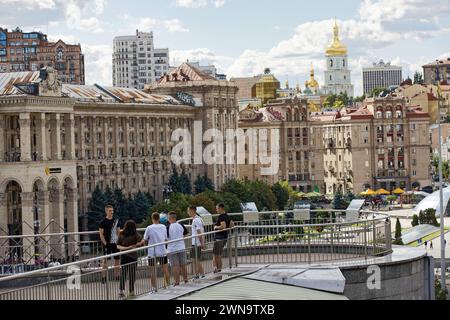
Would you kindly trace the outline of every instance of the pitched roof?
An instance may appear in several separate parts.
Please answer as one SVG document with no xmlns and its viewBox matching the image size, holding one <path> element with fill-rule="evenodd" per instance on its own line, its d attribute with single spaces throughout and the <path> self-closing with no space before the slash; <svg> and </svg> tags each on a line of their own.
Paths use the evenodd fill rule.
<svg viewBox="0 0 450 320">
<path fill-rule="evenodd" d="M 194 67 L 188 63 L 183 63 L 177 68 L 175 70 L 164 76 L 157 82 L 160 84 L 162 83 L 175 82 L 200 81 L 213 80 L 217 81 L 217 79 L 213 77 Z"/>
<path fill-rule="evenodd" d="M 0 73 L 0 96 L 9 95 L 24 95 L 25 93 L 20 90 L 16 85 L 23 84 L 34 83 L 39 79 L 40 73 L 39 71 L 29 71 L 27 72 L 20 72 L 4 73 Z"/>
</svg>

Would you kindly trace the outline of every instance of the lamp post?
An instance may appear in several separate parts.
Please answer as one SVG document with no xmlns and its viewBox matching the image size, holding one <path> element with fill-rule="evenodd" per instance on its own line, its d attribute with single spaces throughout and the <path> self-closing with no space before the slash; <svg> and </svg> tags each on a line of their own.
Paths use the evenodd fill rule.
<svg viewBox="0 0 450 320">
<path fill-rule="evenodd" d="M 438 90 L 438 119 L 437 117 L 438 125 L 438 141 L 439 163 L 439 174 L 440 196 L 440 218 L 441 240 L 441 286 L 442 290 L 446 290 L 446 275 L 445 252 L 445 234 L 444 217 L 445 211 L 444 211 L 443 188 L 443 176 L 442 145 L 442 129 L 441 125 L 440 104 L 441 100 L 440 89 L 440 80 L 439 63 L 439 59 L 436 62 L 436 79 Z"/>
</svg>

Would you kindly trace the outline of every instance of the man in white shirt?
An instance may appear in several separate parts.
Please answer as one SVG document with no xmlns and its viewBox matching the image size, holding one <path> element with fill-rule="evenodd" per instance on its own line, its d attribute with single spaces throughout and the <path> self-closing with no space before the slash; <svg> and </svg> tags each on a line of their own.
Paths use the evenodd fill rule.
<svg viewBox="0 0 450 320">
<path fill-rule="evenodd" d="M 189 282 L 188 281 L 185 252 L 186 248 L 185 245 L 184 238 L 186 234 L 185 229 L 182 225 L 177 222 L 177 214 L 174 212 L 169 212 L 169 220 L 168 235 L 169 241 L 180 240 L 169 243 L 167 247 L 168 251 L 169 262 L 173 269 L 173 273 L 175 281 L 175 286 L 179 286 L 180 276 L 180 272 L 182 275 L 185 283 Z"/>
<path fill-rule="evenodd" d="M 193 219 L 192 224 L 192 236 L 197 236 L 194 238 L 192 238 L 192 244 L 191 257 L 193 261 L 196 274 L 195 279 L 199 279 L 200 277 L 205 278 L 203 267 L 201 263 L 202 257 L 202 252 L 205 248 L 204 237 L 203 235 L 204 231 L 204 226 L 202 218 L 197 214 L 197 209 L 194 205 L 188 208 L 188 215 Z"/>
<path fill-rule="evenodd" d="M 168 286 L 170 281 L 170 276 L 168 266 L 168 261 L 166 253 L 166 245 L 158 245 L 160 246 L 155 246 L 148 249 L 148 259 L 150 270 L 152 292 L 157 292 L 157 269 L 158 265 L 162 266 L 165 282 L 165 286 Z M 167 227 L 160 223 L 160 217 L 159 213 L 152 213 L 152 220 L 153 224 L 147 227 L 143 239 L 147 245 L 152 245 L 162 243 L 168 241 L 167 232 Z"/>
</svg>

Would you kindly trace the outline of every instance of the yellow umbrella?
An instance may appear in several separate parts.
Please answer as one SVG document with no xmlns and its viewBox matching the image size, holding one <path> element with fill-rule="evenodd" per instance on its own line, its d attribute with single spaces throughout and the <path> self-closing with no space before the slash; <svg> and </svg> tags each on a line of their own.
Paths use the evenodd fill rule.
<svg viewBox="0 0 450 320">
<path fill-rule="evenodd" d="M 393 194 L 400 195 L 405 193 L 405 191 L 400 188 L 398 188 L 394 190 L 393 193 Z"/>
<path fill-rule="evenodd" d="M 390 192 L 382 188 L 381 188 L 375 192 L 379 195 L 390 195 Z"/>
<path fill-rule="evenodd" d="M 366 196 L 370 196 L 377 195 L 377 193 L 371 189 L 369 189 L 366 191 L 361 193 L 361 195 Z"/>
</svg>

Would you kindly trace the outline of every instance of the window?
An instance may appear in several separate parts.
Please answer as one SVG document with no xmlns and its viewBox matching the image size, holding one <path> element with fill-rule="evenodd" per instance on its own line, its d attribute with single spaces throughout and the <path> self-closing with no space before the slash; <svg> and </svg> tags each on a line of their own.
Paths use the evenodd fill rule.
<svg viewBox="0 0 450 320">
<path fill-rule="evenodd" d="M 330 59 L 330 67 L 333 67 L 334 65 L 333 61 L 334 60 Z M 331 79 L 330 78 L 330 80 L 331 80 Z"/>
</svg>

